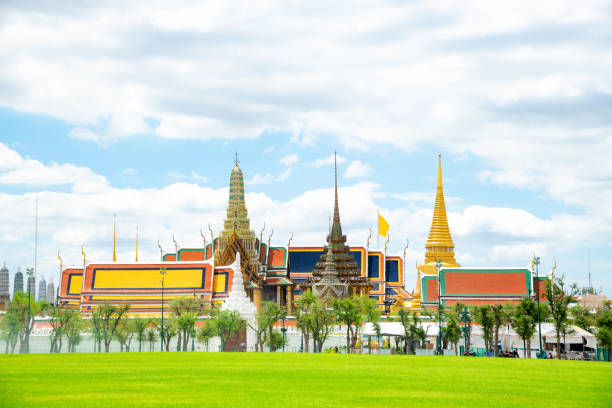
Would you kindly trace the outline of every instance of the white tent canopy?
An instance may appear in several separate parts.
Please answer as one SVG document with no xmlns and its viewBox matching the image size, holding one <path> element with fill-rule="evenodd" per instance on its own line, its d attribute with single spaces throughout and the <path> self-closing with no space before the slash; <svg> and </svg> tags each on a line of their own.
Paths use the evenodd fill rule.
<svg viewBox="0 0 612 408">
<path fill-rule="evenodd" d="M 573 334 L 568 334 L 565 339 L 565 344 L 583 344 L 586 340 L 586 346 L 592 348 L 596 348 L 596 339 L 593 334 L 576 326 L 570 326 L 570 330 Z M 517 334 L 513 328 L 506 326 L 499 330 L 503 349 L 508 350 L 515 348 L 523 348 L 523 341 Z M 556 332 L 553 324 L 549 323 L 542 323 L 542 336 L 543 342 L 550 344 L 556 343 Z M 531 339 L 532 347 L 539 342 L 539 334 L 537 326 L 533 337 Z M 561 343 L 563 343 L 563 337 L 561 337 Z"/>
<path fill-rule="evenodd" d="M 404 336 L 405 334 L 404 328 L 400 322 L 380 322 L 380 334 L 383 336 Z M 426 337 L 433 337 L 435 338 L 438 334 L 438 328 L 437 323 L 427 322 L 422 322 L 421 324 L 426 333 Z M 376 332 L 373 323 L 367 322 L 363 330 L 363 336 L 376 336 Z"/>
</svg>

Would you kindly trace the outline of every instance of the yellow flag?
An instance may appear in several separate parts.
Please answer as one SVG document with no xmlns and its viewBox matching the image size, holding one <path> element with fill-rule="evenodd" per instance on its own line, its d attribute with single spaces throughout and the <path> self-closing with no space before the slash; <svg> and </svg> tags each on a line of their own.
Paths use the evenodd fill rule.
<svg viewBox="0 0 612 408">
<path fill-rule="evenodd" d="M 379 214 L 378 215 L 378 234 L 382 236 L 386 236 L 388 232 L 389 228 L 389 225 L 387 221 Z"/>
</svg>

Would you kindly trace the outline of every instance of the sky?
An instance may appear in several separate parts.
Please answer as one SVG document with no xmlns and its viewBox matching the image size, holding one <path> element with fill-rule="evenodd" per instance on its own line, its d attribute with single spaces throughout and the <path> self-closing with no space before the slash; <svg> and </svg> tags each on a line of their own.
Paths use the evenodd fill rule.
<svg viewBox="0 0 612 408">
<path fill-rule="evenodd" d="M 229 177 L 237 152 L 245 177 L 247 206 L 253 231 L 276 244 L 286 245 L 293 233 L 292 245 L 323 245 L 333 205 L 333 151 L 337 151 L 341 219 L 349 244 L 364 246 L 378 209 L 390 224 L 388 253 L 401 254 L 406 244 L 406 289 L 415 288 L 415 263 L 422 261 L 433 210 L 438 156 L 441 152 L 447 210 L 458 262 L 463 266 L 528 266 L 535 251 L 546 274 L 556 261 L 556 274 L 585 287 L 590 270 L 594 288 L 612 295 L 609 265 L 612 243 L 612 5 L 605 1 L 451 1 L 251 2 L 177 1 L 171 3 L 152 1 L 141 4 L 120 1 L 78 2 L 3 1 L 0 5 L 0 257 L 12 274 L 35 264 L 35 202 L 38 197 L 37 276 L 59 281 L 58 249 L 66 266 L 82 264 L 81 244 L 89 262 L 104 262 L 112 258 L 113 214 L 117 215 L 117 261 L 134 261 L 137 227 L 140 260 L 159 260 L 158 240 L 165 251 L 174 252 L 173 235 L 181 248 L 202 246 L 201 232 L 220 231 L 228 198 Z"/>
</svg>

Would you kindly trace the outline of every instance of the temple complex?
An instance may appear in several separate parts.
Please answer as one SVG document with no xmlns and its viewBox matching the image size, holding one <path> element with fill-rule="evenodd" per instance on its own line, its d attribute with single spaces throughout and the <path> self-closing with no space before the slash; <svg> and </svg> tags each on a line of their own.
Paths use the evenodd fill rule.
<svg viewBox="0 0 612 408">
<path fill-rule="evenodd" d="M 202 233 L 203 243 L 201 248 L 179 248 L 176 242 L 174 253 L 163 253 L 159 262 L 88 262 L 84 256 L 82 268 L 61 268 L 60 305 L 78 308 L 86 315 L 103 303 L 131 304 L 131 315 L 159 316 L 163 305 L 180 296 L 198 297 L 211 305 L 221 306 L 231 293 L 236 281 L 243 287 L 245 296 L 259 309 L 262 301 L 274 302 L 292 315 L 294 302 L 306 289 L 326 298 L 341 298 L 357 294 L 367 294 L 381 307 L 399 301 L 412 311 L 419 312 L 423 307 L 434 308 L 439 304 L 450 305 L 456 303 L 473 304 L 518 303 L 522 297 L 542 292 L 546 277 L 534 278 L 534 267 L 486 268 L 461 267 L 455 260 L 455 248 L 448 221 L 444 197 L 441 158 L 438 154 L 437 183 L 432 221 L 425 247 L 424 261 L 416 266 L 417 280 L 413 293 L 406 292 L 404 278 L 404 261 L 402 257 L 369 248 L 369 242 L 364 246 L 348 246 L 340 221 L 337 169 L 334 165 L 334 206 L 333 220 L 324 246 L 271 246 L 271 237 L 263 243 L 263 230 L 259 237 L 251 229 L 245 197 L 244 175 L 236 157 L 230 176 L 228 204 L 222 231 L 215 237 L 212 229 L 209 243 Z M 233 276 L 239 269 L 241 277 Z M 238 259 L 241 267 L 235 266 Z"/>
</svg>

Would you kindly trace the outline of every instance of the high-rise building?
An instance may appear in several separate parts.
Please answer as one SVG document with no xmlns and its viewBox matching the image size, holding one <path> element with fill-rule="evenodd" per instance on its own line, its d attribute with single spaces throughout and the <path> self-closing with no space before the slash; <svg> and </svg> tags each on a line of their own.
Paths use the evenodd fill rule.
<svg viewBox="0 0 612 408">
<path fill-rule="evenodd" d="M 9 288 L 9 271 L 7 267 L 5 261 L 0 271 L 0 310 L 6 310 L 10 299 Z"/>
<path fill-rule="evenodd" d="M 54 286 L 53 281 L 49 281 L 47 285 L 46 296 L 47 294 L 47 302 L 51 304 L 55 304 L 55 290 Z"/>
<path fill-rule="evenodd" d="M 30 296 L 34 299 L 36 299 L 36 278 L 34 274 L 28 276 L 27 281 L 27 291 L 30 292 Z"/>
<path fill-rule="evenodd" d="M 46 301 L 47 300 L 47 296 L 46 292 L 47 284 L 45 279 L 43 278 L 42 278 L 39 283 L 38 290 L 38 301 L 42 301 L 42 300 Z"/>
<path fill-rule="evenodd" d="M 24 290 L 23 274 L 21 271 L 20 267 L 18 267 L 17 271 L 14 277 L 13 294 L 14 297 L 16 292 L 23 292 Z"/>
</svg>

